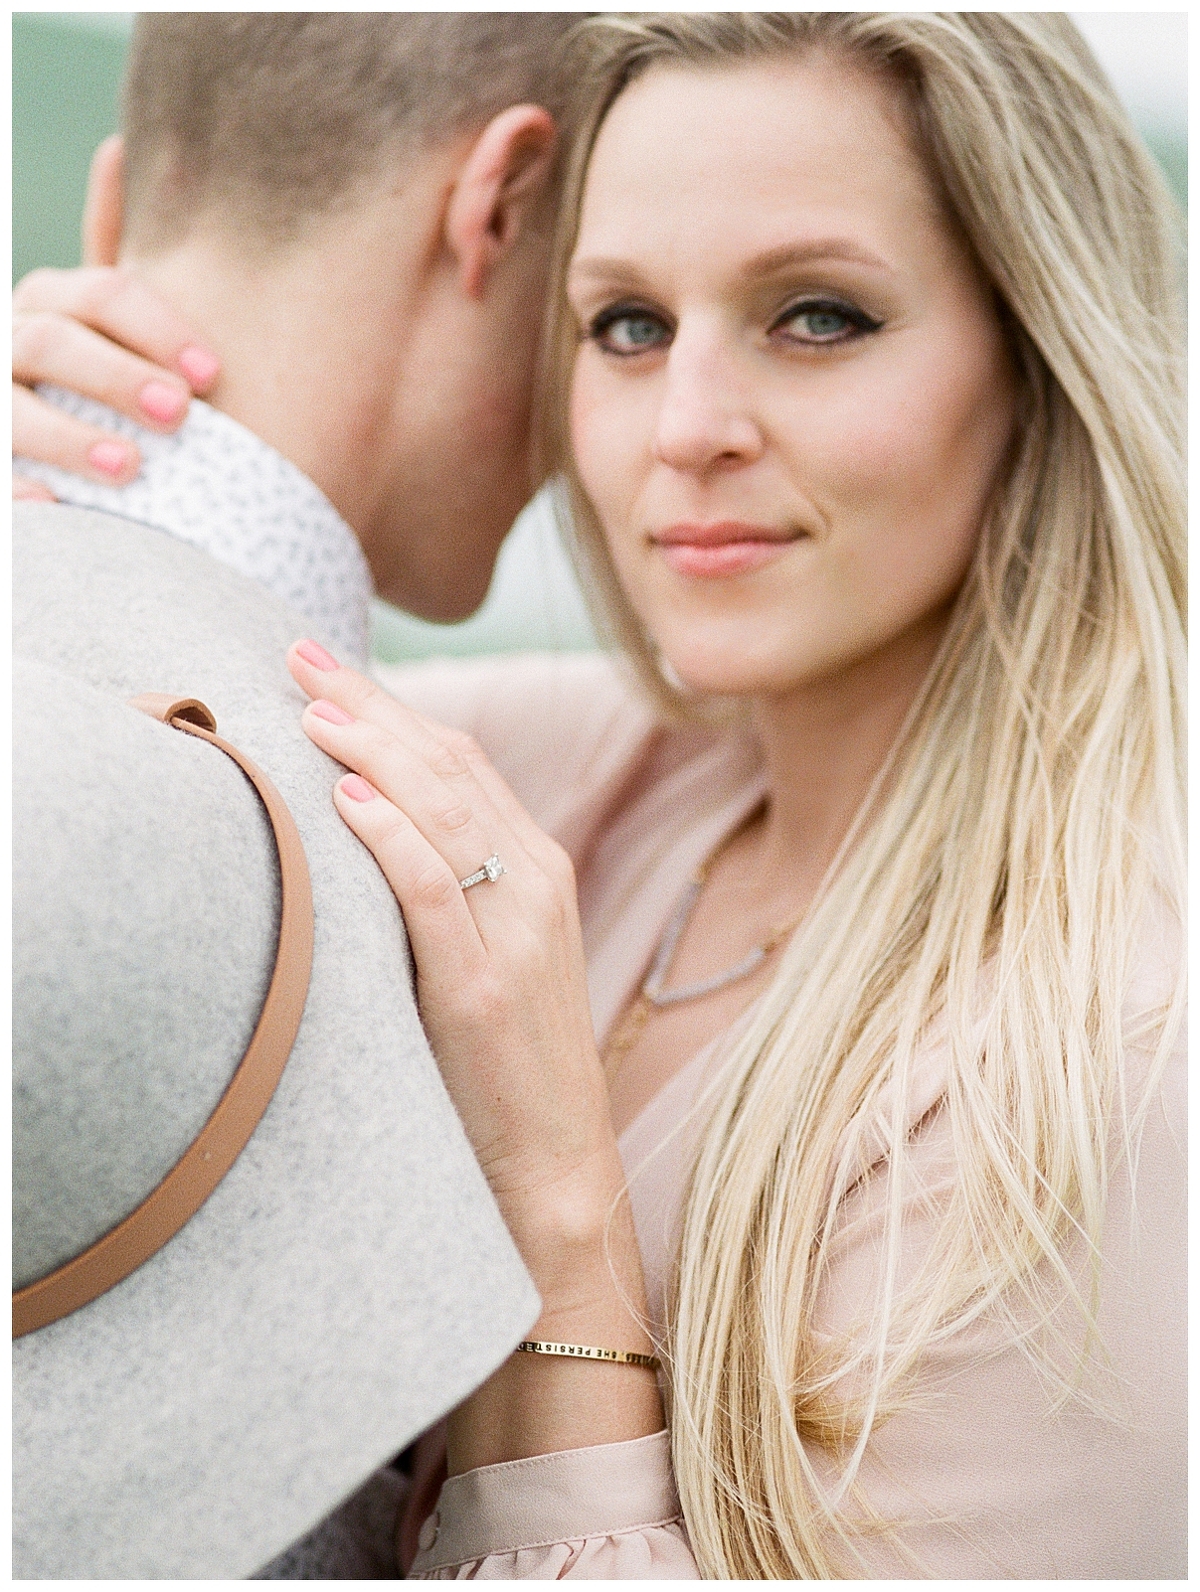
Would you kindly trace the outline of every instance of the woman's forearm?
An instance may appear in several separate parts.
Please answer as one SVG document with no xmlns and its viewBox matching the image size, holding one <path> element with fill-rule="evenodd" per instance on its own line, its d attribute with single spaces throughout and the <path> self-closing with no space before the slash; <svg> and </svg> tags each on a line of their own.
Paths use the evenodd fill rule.
<svg viewBox="0 0 1200 1592">
<path fill-rule="evenodd" d="M 450 1474 L 510 1460 L 647 1436 L 662 1429 L 664 1421 L 656 1374 L 647 1367 L 515 1352 L 449 1419 L 448 1462 Z M 595 1193 L 563 1200 L 575 1208 L 567 1220 L 557 1219 L 553 1208 L 537 1221 L 524 1220 L 518 1239 L 542 1296 L 544 1308 L 530 1338 L 651 1354 L 654 1350 L 645 1328 L 645 1301 L 642 1268 L 627 1199 L 621 1193 L 623 1178 L 617 1161 Z"/>
</svg>

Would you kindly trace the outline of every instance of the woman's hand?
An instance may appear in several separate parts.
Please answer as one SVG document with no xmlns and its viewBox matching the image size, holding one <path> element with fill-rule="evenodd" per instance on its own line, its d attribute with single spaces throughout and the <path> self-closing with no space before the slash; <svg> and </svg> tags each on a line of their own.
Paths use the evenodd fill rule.
<svg viewBox="0 0 1200 1592">
<path fill-rule="evenodd" d="M 334 807 L 374 855 L 402 906 L 417 969 L 417 999 L 438 1065 L 501 1211 L 544 1302 L 532 1337 L 651 1353 L 645 1322 L 645 1283 L 589 1011 L 573 872 L 566 853 L 536 826 L 475 743 L 405 707 L 311 642 L 299 642 L 287 656 L 292 675 L 313 700 L 304 714 L 304 729 L 321 749 L 354 770 L 334 785 Z M 658 1383 L 646 1369 L 537 1355 L 514 1355 L 449 1418 L 450 1474 L 541 1453 L 647 1436 L 663 1427 Z M 495 854 L 505 865 L 504 875 L 465 890 L 460 883 Z"/>
<path fill-rule="evenodd" d="M 333 788 L 336 810 L 377 859 L 402 907 L 417 970 L 418 1004 L 436 1059 L 486 1177 L 544 1302 L 534 1337 L 649 1353 L 643 1274 L 589 1011 L 572 867 L 564 851 L 533 823 L 475 743 L 411 711 L 311 642 L 300 642 L 288 653 L 289 670 L 313 701 L 303 715 L 304 730 L 319 747 L 351 769 Z M 662 1410 L 655 1378 L 643 1369 L 517 1354 L 453 1415 L 450 1427 L 451 1472 L 529 1455 L 647 1435 L 662 1428 Z M 460 883 L 497 854 L 504 874 L 463 891 Z"/>
<path fill-rule="evenodd" d="M 304 729 L 317 745 L 355 772 L 336 783 L 333 801 L 344 820 L 375 855 L 403 910 L 416 965 L 420 1010 L 438 1062 L 485 1174 L 518 1242 L 528 1241 L 535 1262 L 539 1245 L 596 1219 L 588 1200 L 609 1198 L 616 1146 L 590 1017 L 571 863 L 562 848 L 537 828 L 473 741 L 415 714 L 358 673 L 337 666 L 313 643 L 300 643 L 288 656 L 292 674 L 315 702 L 304 712 Z M 507 871 L 464 892 L 459 882 L 496 854 Z"/>
<path fill-rule="evenodd" d="M 104 403 L 153 431 L 171 434 L 184 421 L 191 396 L 210 392 L 220 372 L 217 357 L 199 344 L 180 317 L 132 273 L 121 267 L 94 266 L 71 270 L 36 270 L 23 279 L 13 293 L 13 452 L 54 465 L 105 485 L 124 485 L 136 476 L 142 460 L 133 442 L 79 420 L 42 401 L 32 389 L 39 382 L 54 383 Z M 13 477 L 13 496 L 50 499 L 53 495 L 39 483 Z"/>
</svg>

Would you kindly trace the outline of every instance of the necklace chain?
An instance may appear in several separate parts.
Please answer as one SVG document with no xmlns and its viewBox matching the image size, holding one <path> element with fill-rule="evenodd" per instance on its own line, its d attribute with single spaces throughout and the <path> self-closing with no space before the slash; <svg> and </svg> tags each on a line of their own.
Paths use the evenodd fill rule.
<svg viewBox="0 0 1200 1592">
<path fill-rule="evenodd" d="M 713 865 L 727 849 L 764 811 L 765 803 L 759 803 L 731 833 L 724 837 L 696 870 L 681 895 L 636 998 L 610 1038 L 603 1055 L 603 1067 L 611 1083 L 653 1012 L 702 998 L 751 976 L 782 941 L 799 925 L 807 907 L 777 927 L 736 964 L 709 978 L 669 990 L 664 987 L 674 954 Z"/>
</svg>

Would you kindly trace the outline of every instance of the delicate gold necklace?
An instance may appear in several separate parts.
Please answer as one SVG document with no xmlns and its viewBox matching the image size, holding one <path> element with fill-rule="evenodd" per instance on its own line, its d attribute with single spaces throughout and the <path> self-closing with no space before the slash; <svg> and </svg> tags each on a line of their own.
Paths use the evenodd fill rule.
<svg viewBox="0 0 1200 1592">
<path fill-rule="evenodd" d="M 724 852 L 765 810 L 765 801 L 756 806 L 740 825 L 721 841 L 694 872 L 680 898 L 658 946 L 654 959 L 636 998 L 614 1030 L 603 1051 L 602 1064 L 610 1085 L 653 1012 L 701 998 L 751 976 L 785 937 L 797 927 L 807 911 L 807 907 L 777 927 L 736 964 L 713 977 L 671 989 L 664 988 L 674 953 L 713 865 Z"/>
</svg>

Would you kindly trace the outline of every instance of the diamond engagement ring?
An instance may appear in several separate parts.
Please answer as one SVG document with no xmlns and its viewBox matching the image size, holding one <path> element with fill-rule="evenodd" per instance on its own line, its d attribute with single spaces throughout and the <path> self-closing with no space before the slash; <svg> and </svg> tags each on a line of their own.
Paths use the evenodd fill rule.
<svg viewBox="0 0 1200 1592">
<path fill-rule="evenodd" d="M 494 882 L 507 871 L 497 854 L 492 854 L 477 871 L 459 881 L 461 889 L 466 890 L 473 886 L 485 881 Z"/>
</svg>

